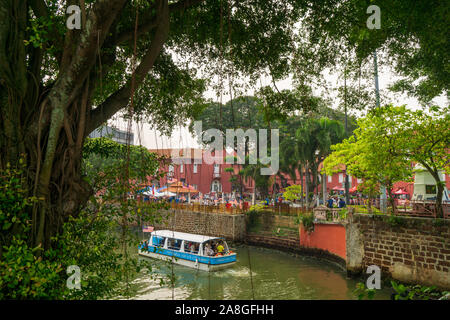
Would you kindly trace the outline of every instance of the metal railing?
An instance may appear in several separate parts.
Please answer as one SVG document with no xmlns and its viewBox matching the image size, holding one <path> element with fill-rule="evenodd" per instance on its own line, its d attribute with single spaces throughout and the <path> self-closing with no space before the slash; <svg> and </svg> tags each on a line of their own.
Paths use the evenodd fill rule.
<svg viewBox="0 0 450 320">
<path fill-rule="evenodd" d="M 413 201 L 405 199 L 394 199 L 394 207 L 388 199 L 387 204 L 388 205 L 387 212 L 389 214 L 394 213 L 395 215 L 404 216 L 425 217 L 434 218 L 438 218 L 438 212 L 437 208 L 436 201 L 429 200 L 421 201 Z M 375 199 L 371 201 L 369 207 L 369 201 L 366 199 L 362 199 L 354 205 L 349 205 L 355 209 L 355 213 L 368 213 L 379 214 L 380 213 L 379 199 Z M 442 203 L 443 217 L 445 219 L 450 219 L 450 203 L 445 202 Z"/>
<path fill-rule="evenodd" d="M 242 214 L 246 212 L 249 208 L 228 206 L 225 204 L 210 205 L 206 205 L 195 203 L 187 204 L 189 203 L 171 203 L 170 207 L 173 209 L 187 211 L 206 213 L 210 213 L 233 214 Z"/>
<path fill-rule="evenodd" d="M 337 223 L 342 223 L 347 221 L 347 209 L 345 208 L 328 208 L 323 206 L 319 206 L 319 207 L 314 208 L 313 212 L 315 220 L 318 221 L 325 221 Z"/>
</svg>

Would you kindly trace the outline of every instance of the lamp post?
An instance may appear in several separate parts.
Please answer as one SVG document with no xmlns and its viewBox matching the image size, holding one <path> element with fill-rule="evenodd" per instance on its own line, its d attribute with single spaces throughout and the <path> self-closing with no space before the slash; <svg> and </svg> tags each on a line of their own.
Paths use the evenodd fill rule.
<svg viewBox="0 0 450 320">
<path fill-rule="evenodd" d="M 375 83 L 376 103 L 376 107 L 380 109 L 380 99 L 379 90 L 378 77 L 377 56 L 376 50 L 375 49 L 373 54 L 374 60 L 374 73 Z M 386 201 L 387 203 L 386 194 L 386 188 L 383 184 L 380 187 L 381 196 L 380 197 L 380 210 L 382 213 L 386 213 Z"/>
</svg>

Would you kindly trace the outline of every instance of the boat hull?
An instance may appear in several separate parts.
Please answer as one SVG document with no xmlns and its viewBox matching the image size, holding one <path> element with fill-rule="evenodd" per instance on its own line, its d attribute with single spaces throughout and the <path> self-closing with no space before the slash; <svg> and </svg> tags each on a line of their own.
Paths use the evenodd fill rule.
<svg viewBox="0 0 450 320">
<path fill-rule="evenodd" d="M 147 257 L 152 258 L 158 259 L 166 261 L 172 261 L 176 264 L 204 271 L 215 271 L 224 269 L 230 267 L 236 263 L 236 254 L 226 255 L 227 256 L 211 257 L 197 256 L 192 254 L 181 252 L 174 252 L 173 250 L 161 249 L 150 248 L 150 250 L 138 250 L 139 255 Z"/>
</svg>

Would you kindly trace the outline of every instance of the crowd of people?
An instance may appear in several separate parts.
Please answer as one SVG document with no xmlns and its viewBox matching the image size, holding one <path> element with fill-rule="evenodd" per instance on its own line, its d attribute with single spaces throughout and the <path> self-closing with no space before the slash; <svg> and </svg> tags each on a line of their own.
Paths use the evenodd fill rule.
<svg viewBox="0 0 450 320">
<path fill-rule="evenodd" d="M 215 241 L 207 242 L 205 245 L 204 255 L 209 256 L 211 256 L 222 255 L 227 253 L 225 248 L 223 242 L 219 240 L 220 241 Z"/>
<path fill-rule="evenodd" d="M 218 240 L 213 240 L 205 243 L 203 251 L 203 255 L 208 256 L 213 256 L 228 254 L 228 250 L 222 241 Z M 187 252 L 197 254 L 199 251 L 200 245 L 199 243 L 186 241 L 184 245 L 184 252 Z M 176 250 L 180 250 L 181 246 L 181 240 L 177 239 L 168 239 L 167 246 L 169 249 Z M 148 251 L 149 249 L 149 245 L 147 240 L 144 241 L 139 244 L 139 250 Z"/>
<path fill-rule="evenodd" d="M 337 207 L 338 208 L 342 208 L 346 207 L 346 203 L 343 197 L 339 197 L 335 196 L 336 197 L 329 197 L 328 201 L 327 202 L 327 207 L 329 208 L 333 208 Z"/>
</svg>

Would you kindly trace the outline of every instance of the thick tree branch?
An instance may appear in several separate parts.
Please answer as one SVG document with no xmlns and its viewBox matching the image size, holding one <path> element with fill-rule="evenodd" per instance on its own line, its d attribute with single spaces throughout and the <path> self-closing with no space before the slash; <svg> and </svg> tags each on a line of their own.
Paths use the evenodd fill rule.
<svg viewBox="0 0 450 320">
<path fill-rule="evenodd" d="M 136 88 L 140 85 L 154 64 L 163 47 L 169 32 L 169 10 L 167 0 L 160 0 L 158 6 L 157 23 L 157 27 L 154 38 L 148 50 L 141 61 L 135 72 L 135 84 Z M 127 106 L 129 100 L 131 95 L 131 80 L 129 80 L 123 87 L 107 98 L 104 102 L 91 112 L 90 120 L 85 133 L 87 135 L 94 130 L 104 122 L 110 118 L 121 109 Z"/>
<path fill-rule="evenodd" d="M 81 87 L 88 76 L 95 63 L 99 45 L 101 47 L 105 38 L 109 31 L 110 27 L 126 0 L 105 0 L 96 2 L 87 19 L 86 26 L 79 38 L 79 43 L 73 53 L 63 53 L 63 56 L 68 56 L 72 57 L 69 64 L 66 68 L 62 67 L 63 71 L 56 82 L 49 97 L 52 102 L 59 101 L 66 108 L 75 97 L 79 96 Z M 67 46 L 64 50 L 73 51 L 72 46 Z M 75 31 L 69 31 L 70 34 Z"/>
<path fill-rule="evenodd" d="M 157 23 L 156 18 L 152 13 L 154 7 L 152 6 L 149 10 L 145 12 L 141 20 L 143 21 L 138 27 L 137 37 L 138 37 L 149 32 L 157 27 Z M 169 13 L 179 12 L 185 10 L 190 7 L 197 5 L 205 0 L 184 0 L 169 5 Z M 134 28 L 130 28 L 127 30 L 123 31 L 116 36 L 114 43 L 118 45 L 125 42 L 130 41 L 134 38 Z"/>
</svg>

